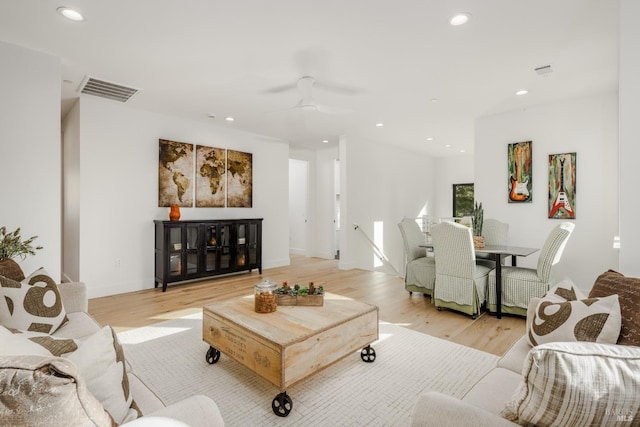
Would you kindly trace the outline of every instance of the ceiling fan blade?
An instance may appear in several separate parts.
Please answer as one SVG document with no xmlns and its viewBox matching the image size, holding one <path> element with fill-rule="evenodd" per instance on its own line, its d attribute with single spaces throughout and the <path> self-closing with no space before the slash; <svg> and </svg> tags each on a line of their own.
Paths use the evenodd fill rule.
<svg viewBox="0 0 640 427">
<path fill-rule="evenodd" d="M 269 94 L 286 92 L 292 90 L 293 90 L 297 87 L 297 83 L 292 83 L 288 84 L 282 85 L 266 89 L 266 90 L 262 91 L 262 93 Z"/>
</svg>

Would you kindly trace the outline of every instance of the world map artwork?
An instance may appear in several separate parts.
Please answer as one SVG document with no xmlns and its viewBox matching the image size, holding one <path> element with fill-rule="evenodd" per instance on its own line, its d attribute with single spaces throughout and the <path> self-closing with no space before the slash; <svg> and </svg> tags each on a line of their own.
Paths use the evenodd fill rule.
<svg viewBox="0 0 640 427">
<path fill-rule="evenodd" d="M 252 154 L 244 152 L 167 140 L 159 139 L 159 207 L 168 207 L 176 203 L 181 207 L 252 207 Z"/>
<path fill-rule="evenodd" d="M 227 207 L 252 207 L 252 154 L 233 150 L 227 150 Z"/>
<path fill-rule="evenodd" d="M 225 207 L 226 178 L 226 166 L 225 149 L 202 146 L 197 145 L 196 148 L 196 207 Z"/>
<path fill-rule="evenodd" d="M 194 158 L 193 145 L 185 143 L 161 139 L 159 141 L 159 197 L 158 206 L 163 207 L 167 207 L 177 203 L 180 207 L 193 207 L 193 162 Z"/>
</svg>

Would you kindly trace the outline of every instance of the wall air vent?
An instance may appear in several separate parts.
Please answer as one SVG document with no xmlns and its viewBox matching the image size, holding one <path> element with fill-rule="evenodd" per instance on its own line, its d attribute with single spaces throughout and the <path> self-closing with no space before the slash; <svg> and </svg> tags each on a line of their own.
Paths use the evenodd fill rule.
<svg viewBox="0 0 640 427">
<path fill-rule="evenodd" d="M 90 77 L 85 77 L 78 90 L 81 93 L 100 97 L 122 102 L 127 102 L 140 91 L 137 89 L 128 87 L 97 79 Z"/>
<path fill-rule="evenodd" d="M 540 76 L 545 76 L 553 72 L 553 71 L 550 65 L 546 65 L 544 66 L 538 67 L 533 70 Z"/>
</svg>

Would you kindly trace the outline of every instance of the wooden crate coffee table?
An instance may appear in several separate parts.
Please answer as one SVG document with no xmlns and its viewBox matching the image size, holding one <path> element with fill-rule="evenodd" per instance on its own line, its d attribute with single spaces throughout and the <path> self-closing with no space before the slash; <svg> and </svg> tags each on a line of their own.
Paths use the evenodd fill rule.
<svg viewBox="0 0 640 427">
<path fill-rule="evenodd" d="M 286 393 L 286 388 L 361 348 L 362 361 L 371 362 L 375 361 L 375 352 L 370 344 L 378 339 L 378 307 L 331 294 L 326 294 L 323 307 L 279 306 L 274 313 L 255 313 L 253 295 L 214 303 L 203 308 L 203 340 L 211 346 L 206 354 L 207 363 L 215 364 L 223 353 L 277 386 L 281 392 L 273 399 L 272 408 L 276 415 L 287 416 L 292 409 L 292 400 Z"/>
</svg>

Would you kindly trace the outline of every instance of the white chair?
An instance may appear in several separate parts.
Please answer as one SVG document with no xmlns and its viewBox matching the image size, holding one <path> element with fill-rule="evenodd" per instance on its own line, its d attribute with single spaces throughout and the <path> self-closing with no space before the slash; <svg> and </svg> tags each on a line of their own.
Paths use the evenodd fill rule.
<svg viewBox="0 0 640 427">
<path fill-rule="evenodd" d="M 433 295 L 433 300 L 439 311 L 443 307 L 470 314 L 474 320 L 480 312 L 481 307 L 485 301 L 487 281 L 491 268 L 484 265 L 476 265 L 475 252 L 470 228 L 456 223 L 444 222 L 432 227 L 432 235 L 436 265 L 436 280 Z"/>
<path fill-rule="evenodd" d="M 495 245 L 506 246 L 508 238 L 509 224 L 501 222 L 495 219 L 485 219 L 483 223 L 483 228 L 482 235 L 484 238 L 485 245 Z M 477 262 L 490 267 L 494 268 L 496 265 L 489 254 L 477 253 L 476 256 Z"/>
<path fill-rule="evenodd" d="M 536 269 L 531 268 L 503 266 L 501 271 L 502 293 L 502 299 L 501 303 L 502 313 L 507 313 L 525 316 L 531 298 L 540 298 L 550 289 L 551 268 L 559 262 L 569 238 L 575 227 L 574 223 L 564 222 L 554 227 L 549 234 L 541 250 Z M 488 295 L 488 309 L 492 312 L 497 311 L 495 286 L 496 282 L 495 271 L 492 271 L 489 276 Z"/>
<path fill-rule="evenodd" d="M 418 292 L 422 293 L 426 296 L 432 294 L 435 280 L 435 261 L 433 257 L 426 257 L 426 249 L 419 246 L 425 244 L 425 238 L 416 221 L 405 217 L 398 225 L 403 238 L 406 260 L 405 283 L 405 288 L 409 293 Z"/>
</svg>

